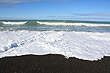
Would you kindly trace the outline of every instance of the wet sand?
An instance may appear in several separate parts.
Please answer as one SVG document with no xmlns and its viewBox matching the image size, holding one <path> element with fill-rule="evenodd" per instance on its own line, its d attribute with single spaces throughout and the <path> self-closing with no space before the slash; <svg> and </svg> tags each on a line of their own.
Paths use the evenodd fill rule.
<svg viewBox="0 0 110 73">
<path fill-rule="evenodd" d="M 71 57 L 73 58 L 66 59 L 64 56 L 60 55 L 54 55 L 50 54 L 48 55 L 41 55 L 43 56 L 39 55 L 41 56 L 35 55 L 28 55 L 13 57 L 9 57 L 1 58 L 0 61 L 0 73 L 110 73 L 110 57 L 105 57 L 102 59 L 98 61 L 87 61 L 75 58 Z"/>
</svg>

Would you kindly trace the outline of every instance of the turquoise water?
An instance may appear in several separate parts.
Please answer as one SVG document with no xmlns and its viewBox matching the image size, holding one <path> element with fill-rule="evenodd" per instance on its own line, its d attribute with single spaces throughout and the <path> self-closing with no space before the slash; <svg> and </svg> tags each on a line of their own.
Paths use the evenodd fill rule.
<svg viewBox="0 0 110 73">
<path fill-rule="evenodd" d="M 29 22 L 23 25 L 8 25 L 1 23 L 5 20 L 1 20 L 0 23 L 0 31 L 4 31 L 9 30 L 10 31 L 17 30 L 15 31 L 19 30 L 23 30 L 38 31 L 75 31 L 90 32 L 110 32 L 110 26 L 107 26 L 105 27 L 106 26 L 102 27 L 104 26 L 98 27 L 93 27 L 89 26 L 91 27 L 87 26 L 72 26 L 66 25 L 68 26 L 58 25 L 60 26 L 52 25 L 42 25 L 37 23 L 37 21 L 44 22 L 55 22 L 58 23 L 56 22 L 70 23 L 88 23 L 93 25 L 96 24 L 100 24 L 98 25 L 102 24 L 106 25 L 109 24 L 110 25 L 110 22 L 98 22 L 94 21 L 96 22 L 92 21 L 63 21 L 53 20 L 55 21 L 51 20 L 10 20 L 4 21 L 7 22 L 7 21 L 14 22 L 22 22 L 27 21 Z"/>
</svg>

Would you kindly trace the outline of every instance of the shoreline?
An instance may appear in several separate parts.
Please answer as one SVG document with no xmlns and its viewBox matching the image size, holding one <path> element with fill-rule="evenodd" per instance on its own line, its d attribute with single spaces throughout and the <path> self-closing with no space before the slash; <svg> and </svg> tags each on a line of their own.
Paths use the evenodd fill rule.
<svg viewBox="0 0 110 73">
<path fill-rule="evenodd" d="M 19 56 L 9 57 L 5 57 L 0 59 L 0 73 L 110 73 L 110 57 L 104 57 L 103 59 L 96 61 L 90 61 L 79 59 L 72 57 L 71 57 L 68 59 L 65 58 L 65 56 L 57 54 L 50 54 L 46 55 L 27 55 Z"/>
</svg>

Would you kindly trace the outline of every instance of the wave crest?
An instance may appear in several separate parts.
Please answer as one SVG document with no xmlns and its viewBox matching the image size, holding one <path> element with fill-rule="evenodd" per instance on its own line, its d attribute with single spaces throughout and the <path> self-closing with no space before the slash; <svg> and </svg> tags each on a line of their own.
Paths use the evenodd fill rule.
<svg viewBox="0 0 110 73">
<path fill-rule="evenodd" d="M 82 26 L 95 27 L 110 27 L 110 24 L 101 24 L 89 23 L 70 23 L 58 22 L 43 22 L 37 21 L 37 23 L 43 25 L 43 24 L 46 25 L 61 25 L 68 26 L 66 25 L 73 26 Z"/>
<path fill-rule="evenodd" d="M 3 21 L 2 23 L 8 25 L 22 25 L 27 23 L 29 21 L 21 22 L 12 22 L 8 21 L 8 22 Z"/>
</svg>

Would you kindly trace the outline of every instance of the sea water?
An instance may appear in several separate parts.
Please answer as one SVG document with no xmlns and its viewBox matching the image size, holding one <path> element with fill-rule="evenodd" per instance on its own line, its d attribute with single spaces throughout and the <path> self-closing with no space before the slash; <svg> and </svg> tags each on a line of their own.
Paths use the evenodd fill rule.
<svg viewBox="0 0 110 73">
<path fill-rule="evenodd" d="M 100 59 L 104 57 L 105 56 L 110 56 L 110 22 L 102 22 L 84 21 L 65 21 L 41 20 L 9 20 L 5 21 L 1 20 L 0 23 L 0 58 L 8 56 L 17 56 L 29 54 L 41 55 L 48 54 L 61 54 L 69 58 L 70 57 L 74 57 L 85 60 L 91 60 L 91 61 Z"/>
<path fill-rule="evenodd" d="M 2 22 L 10 22 L 8 21 L 0 21 L 0 31 L 9 30 L 28 30 L 32 31 L 30 30 L 35 31 L 76 31 L 91 32 L 110 32 L 110 22 L 100 22 L 86 21 L 51 21 L 53 20 L 49 21 L 45 21 L 41 20 L 43 21 L 32 20 L 34 21 L 30 20 L 31 21 L 27 20 L 19 21 L 21 20 L 16 21 L 18 20 L 14 21 L 16 20 L 12 20 L 11 19 L 10 24 L 5 24 Z M 27 22 L 24 24 L 19 24 L 22 22 Z M 39 23 L 40 22 L 42 23 Z"/>
</svg>

